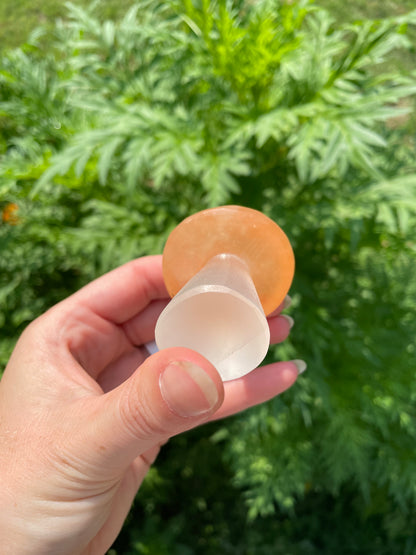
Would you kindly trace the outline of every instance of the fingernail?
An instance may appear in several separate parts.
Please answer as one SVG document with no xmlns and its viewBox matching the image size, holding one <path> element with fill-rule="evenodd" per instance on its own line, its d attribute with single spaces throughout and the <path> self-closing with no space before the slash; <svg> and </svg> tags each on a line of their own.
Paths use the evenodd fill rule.
<svg viewBox="0 0 416 555">
<path fill-rule="evenodd" d="M 283 301 L 283 305 L 282 310 L 286 309 L 290 307 L 292 302 L 292 298 L 288 295 L 286 295 Z"/>
<path fill-rule="evenodd" d="M 296 359 L 291 361 L 296 365 L 298 372 L 298 374 L 302 374 L 307 369 L 307 365 L 306 362 L 300 359 Z"/>
<path fill-rule="evenodd" d="M 291 316 L 287 315 L 281 315 L 281 318 L 284 318 L 289 324 L 290 328 L 292 328 L 294 324 L 294 320 Z"/>
<path fill-rule="evenodd" d="M 218 394 L 216 386 L 207 373 L 200 367 L 188 361 L 171 362 L 162 373 L 159 380 L 162 397 L 173 412 L 183 417 L 193 417 L 207 413 L 212 410 L 218 401 Z"/>
</svg>

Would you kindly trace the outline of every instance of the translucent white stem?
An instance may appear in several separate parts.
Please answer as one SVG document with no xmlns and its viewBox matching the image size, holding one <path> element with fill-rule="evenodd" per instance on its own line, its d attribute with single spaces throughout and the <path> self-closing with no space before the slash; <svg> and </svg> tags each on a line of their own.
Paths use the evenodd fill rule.
<svg viewBox="0 0 416 555">
<path fill-rule="evenodd" d="M 245 263 L 235 255 L 221 254 L 211 259 L 175 296 L 161 314 L 157 323 L 155 333 L 156 342 L 159 349 L 178 346 L 190 348 L 200 353 L 215 366 L 224 381 L 230 380 L 243 376 L 258 366 L 267 354 L 270 340 L 269 327 L 255 288 Z"/>
</svg>

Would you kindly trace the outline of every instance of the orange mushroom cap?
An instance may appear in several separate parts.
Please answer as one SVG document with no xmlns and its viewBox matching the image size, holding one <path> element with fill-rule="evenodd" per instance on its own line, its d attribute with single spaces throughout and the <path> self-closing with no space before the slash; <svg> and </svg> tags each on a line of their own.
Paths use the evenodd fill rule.
<svg viewBox="0 0 416 555">
<path fill-rule="evenodd" d="M 219 254 L 233 254 L 245 262 L 255 286 L 265 314 L 270 314 L 282 302 L 290 287 L 294 276 L 295 262 L 293 250 L 287 237 L 281 228 L 272 220 L 257 210 L 241 206 L 230 205 L 201 211 L 183 220 L 169 235 L 163 253 L 163 273 L 166 286 L 170 295 L 174 296 L 189 280 L 205 266 L 210 259 Z"/>
</svg>

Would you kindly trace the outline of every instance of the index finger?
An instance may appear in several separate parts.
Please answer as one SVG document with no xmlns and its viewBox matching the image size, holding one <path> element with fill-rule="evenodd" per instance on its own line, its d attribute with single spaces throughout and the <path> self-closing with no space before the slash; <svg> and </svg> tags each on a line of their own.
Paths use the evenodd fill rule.
<svg viewBox="0 0 416 555">
<path fill-rule="evenodd" d="M 132 318 L 154 300 L 169 298 L 164 282 L 162 272 L 162 255 L 156 255 L 136 259 L 129 262 L 93 281 L 68 298 L 67 302 L 79 304 L 101 317 L 116 324 L 121 324 Z"/>
<path fill-rule="evenodd" d="M 294 360 L 271 363 L 271 364 L 259 367 L 243 377 L 230 381 L 224 383 L 225 398 L 223 403 L 216 413 L 212 416 L 211 421 L 233 415 L 256 405 L 263 403 L 280 394 L 293 385 L 298 379 L 299 371 Z"/>
</svg>

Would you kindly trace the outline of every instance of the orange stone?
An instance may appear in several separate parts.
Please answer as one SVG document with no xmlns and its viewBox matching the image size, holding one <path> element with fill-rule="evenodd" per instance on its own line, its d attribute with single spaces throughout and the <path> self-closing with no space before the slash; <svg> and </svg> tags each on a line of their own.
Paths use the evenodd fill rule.
<svg viewBox="0 0 416 555">
<path fill-rule="evenodd" d="M 282 302 L 292 283 L 295 265 L 294 254 L 288 238 L 280 227 L 272 220 L 257 210 L 240 206 L 223 206 L 198 212 L 182 221 L 169 235 L 163 253 L 163 272 L 165 283 L 169 293 L 172 297 L 215 256 L 221 254 L 231 254 L 237 256 L 246 263 L 250 276 L 254 283 L 265 314 L 270 314 Z"/>
</svg>

